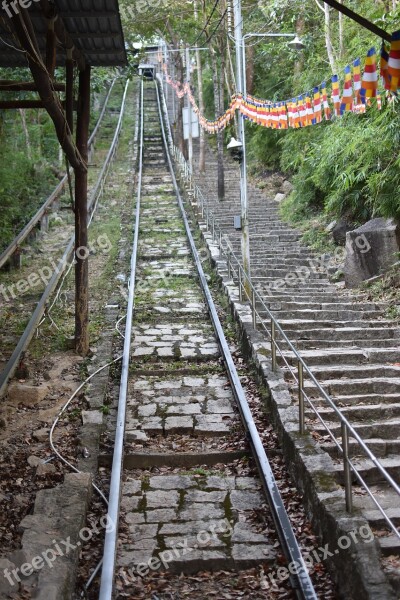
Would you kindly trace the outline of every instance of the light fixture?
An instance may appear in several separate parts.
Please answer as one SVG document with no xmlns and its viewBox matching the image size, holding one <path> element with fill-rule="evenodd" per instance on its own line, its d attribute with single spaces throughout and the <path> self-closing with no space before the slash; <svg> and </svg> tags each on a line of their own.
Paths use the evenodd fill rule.
<svg viewBox="0 0 400 600">
<path fill-rule="evenodd" d="M 288 41 L 288 46 L 296 50 L 303 50 L 305 47 L 305 45 L 301 40 L 297 34 L 294 39 L 289 42 Z"/>
<path fill-rule="evenodd" d="M 242 147 L 242 143 L 239 141 L 237 141 L 232 135 L 231 140 L 227 146 L 227 149 L 230 150 L 234 150 Z"/>
<path fill-rule="evenodd" d="M 229 151 L 233 159 L 234 160 L 240 163 L 242 163 L 243 155 L 243 145 L 241 142 L 237 140 L 233 137 L 231 137 L 231 140 L 227 146 L 227 148 Z"/>
</svg>

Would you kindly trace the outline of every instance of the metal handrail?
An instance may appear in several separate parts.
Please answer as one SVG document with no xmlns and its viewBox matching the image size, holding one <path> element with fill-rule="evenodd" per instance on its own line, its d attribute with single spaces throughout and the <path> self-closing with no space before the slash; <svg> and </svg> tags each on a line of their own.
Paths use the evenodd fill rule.
<svg viewBox="0 0 400 600">
<path fill-rule="evenodd" d="M 65 187 L 68 180 L 68 174 L 65 174 L 53 191 L 33 217 L 8 246 L 0 255 L 0 269 L 7 262 L 26 239 L 40 220 L 46 213 L 48 209 L 59 196 Z M 94 129 L 88 140 L 90 155 L 100 126 L 102 122 L 108 103 L 110 96 L 116 80 L 115 78 L 111 84 L 106 97 L 100 114 Z M 73 175 L 73 169 L 70 169 L 70 175 Z"/>
<path fill-rule="evenodd" d="M 371 498 L 394 534 L 400 539 L 400 532 L 385 510 L 376 499 L 349 456 L 349 436 L 355 439 L 359 447 L 365 454 L 396 493 L 400 496 L 400 487 L 388 472 L 345 416 L 341 412 L 316 378 L 262 298 L 235 254 L 229 240 L 219 226 L 216 218 L 201 190 L 193 180 L 182 152 L 175 146 L 170 137 L 170 142 L 173 146 L 173 154 L 181 170 L 182 179 L 189 184 L 194 199 L 199 203 L 201 216 L 206 220 L 207 228 L 211 233 L 213 240 L 220 245 L 220 250 L 227 260 L 228 272 L 230 277 L 234 272 L 239 284 L 239 294 L 240 302 L 247 298 L 251 307 L 254 328 L 259 323 L 266 332 L 271 342 L 272 365 L 273 371 L 277 369 L 276 351 L 278 351 L 283 360 L 298 384 L 299 408 L 299 434 L 305 434 L 305 400 L 321 422 L 343 457 L 343 465 L 345 485 L 346 509 L 350 513 L 353 507 L 352 498 L 352 491 L 351 470 Z M 308 375 L 322 397 L 328 404 L 340 422 L 343 442 L 339 443 L 334 434 L 319 413 L 317 408 L 308 396 L 304 388 L 304 373 Z M 281 335 L 298 362 L 297 373 L 285 358 L 277 340 L 277 332 Z M 268 325 L 257 309 L 258 303 L 268 316 Z"/>
<path fill-rule="evenodd" d="M 71 262 L 74 256 L 75 234 L 69 240 L 67 247 L 54 272 L 24 332 L 19 340 L 13 353 L 0 375 L 0 399 L 6 389 L 9 380 L 15 372 L 19 359 L 31 340 L 40 321 L 47 308 L 47 302 L 52 293 L 56 288 L 58 283 L 66 269 Z M 108 163 L 107 169 L 102 169 L 98 179 L 107 177 L 109 167 L 114 156 L 118 142 L 122 126 L 122 121 L 126 104 L 126 99 L 129 83 L 128 79 L 124 92 L 119 119 L 112 145 L 105 162 Z M 96 194 L 92 193 L 88 206 L 90 215 L 89 226 L 94 216 L 94 209 L 92 210 L 92 206 L 97 206 L 98 199 L 103 190 L 103 186 L 96 185 Z"/>
</svg>

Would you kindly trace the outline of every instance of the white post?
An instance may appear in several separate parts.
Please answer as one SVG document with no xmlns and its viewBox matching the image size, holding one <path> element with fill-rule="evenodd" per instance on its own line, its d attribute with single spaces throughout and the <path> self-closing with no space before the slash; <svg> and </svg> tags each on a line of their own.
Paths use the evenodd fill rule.
<svg viewBox="0 0 400 600">
<path fill-rule="evenodd" d="M 245 141 L 245 127 L 243 114 L 238 114 L 238 128 L 239 140 L 242 144 L 242 148 L 243 154 L 240 168 L 241 188 L 241 204 L 242 236 L 241 243 L 243 266 L 245 272 L 248 278 L 243 282 L 246 288 L 247 293 L 250 294 L 250 249 L 249 230 L 248 215 L 247 182 L 246 152 Z M 238 91 L 245 94 L 245 66 L 243 58 L 244 51 L 243 50 L 244 42 L 242 34 L 242 21 L 241 0 L 234 0 L 234 22 L 235 36 L 236 58 L 236 75 Z"/>
</svg>

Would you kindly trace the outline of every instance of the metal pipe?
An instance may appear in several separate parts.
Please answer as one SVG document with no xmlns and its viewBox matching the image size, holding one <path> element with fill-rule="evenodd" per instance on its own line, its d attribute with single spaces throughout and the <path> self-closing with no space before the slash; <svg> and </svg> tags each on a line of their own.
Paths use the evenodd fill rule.
<svg viewBox="0 0 400 600">
<path fill-rule="evenodd" d="M 348 430 L 346 424 L 342 422 L 341 426 L 342 440 L 343 461 L 344 473 L 345 496 L 346 502 L 346 508 L 347 512 L 351 513 L 353 508 L 352 497 L 352 487 L 351 470 L 349 462 L 349 439 Z"/>
<path fill-rule="evenodd" d="M 276 352 L 277 350 L 276 345 L 276 341 L 275 343 L 276 338 L 275 321 L 271 319 L 271 346 L 272 366 L 272 370 L 275 372 L 277 368 L 277 357 Z"/>
<path fill-rule="evenodd" d="M 303 364 L 300 360 L 298 363 L 298 388 L 299 410 L 299 433 L 304 436 L 305 430 L 305 415 L 304 396 L 303 392 L 304 382 L 304 377 Z"/>
<path fill-rule="evenodd" d="M 257 321 L 256 306 L 256 302 L 255 293 L 254 289 L 252 289 L 251 296 L 252 320 L 252 323 L 255 330 L 257 327 Z"/>
</svg>

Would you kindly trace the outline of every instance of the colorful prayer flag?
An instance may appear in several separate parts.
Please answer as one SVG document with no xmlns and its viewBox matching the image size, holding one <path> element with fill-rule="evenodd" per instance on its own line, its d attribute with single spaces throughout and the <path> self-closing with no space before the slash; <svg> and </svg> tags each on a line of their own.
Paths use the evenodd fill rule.
<svg viewBox="0 0 400 600">
<path fill-rule="evenodd" d="M 321 83 L 321 90 L 323 106 L 325 118 L 326 120 L 330 120 L 331 118 L 331 110 L 328 101 L 327 93 L 326 82 Z"/>
<path fill-rule="evenodd" d="M 360 99 L 363 104 L 365 104 L 367 98 L 376 97 L 378 88 L 377 60 L 377 57 L 375 47 L 372 47 L 367 54 L 365 65 L 364 72 L 362 79 L 360 93 Z"/>
<path fill-rule="evenodd" d="M 334 108 L 336 116 L 340 116 L 340 93 L 338 76 L 334 75 L 333 77 L 332 75 L 332 96 L 331 94 L 333 105 L 334 103 Z"/>
<path fill-rule="evenodd" d="M 383 80 L 384 85 L 385 89 L 390 89 L 390 80 L 389 76 L 388 69 L 389 54 L 386 48 L 386 46 L 384 42 L 382 42 L 381 53 L 380 70 L 380 74 Z"/>
<path fill-rule="evenodd" d="M 400 86 L 400 29 L 392 34 L 392 39 L 391 46 L 389 54 L 388 66 L 388 70 L 387 70 L 390 82 L 388 89 L 393 92 L 396 92 Z"/>
<path fill-rule="evenodd" d="M 345 77 L 343 93 L 341 100 L 340 107 L 340 115 L 342 115 L 346 112 L 352 110 L 353 106 L 353 99 L 352 84 L 351 71 L 350 66 L 346 66 L 344 70 L 345 74 Z"/>
<path fill-rule="evenodd" d="M 312 120 L 312 124 L 316 124 L 321 122 L 322 120 L 322 113 L 321 96 L 320 92 L 319 87 L 315 87 L 313 90 L 313 101 L 314 107 Z"/>
<path fill-rule="evenodd" d="M 356 101 L 357 103 L 359 99 L 359 92 L 361 88 L 361 62 L 359 58 L 357 58 L 353 63 L 353 82 Z"/>
</svg>

